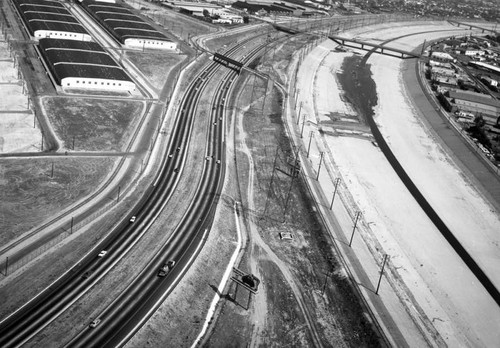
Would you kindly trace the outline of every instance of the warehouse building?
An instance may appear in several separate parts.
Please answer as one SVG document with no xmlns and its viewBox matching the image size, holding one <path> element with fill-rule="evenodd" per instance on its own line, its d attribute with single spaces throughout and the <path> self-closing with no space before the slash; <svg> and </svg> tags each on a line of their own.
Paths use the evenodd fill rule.
<svg viewBox="0 0 500 348">
<path fill-rule="evenodd" d="M 450 103 L 448 106 L 456 111 L 469 112 L 475 114 L 481 114 L 488 125 L 494 126 L 500 124 L 500 102 L 488 95 L 466 91 L 450 91 L 446 93 L 448 98 L 444 98 Z"/>
<path fill-rule="evenodd" d="M 39 50 L 46 63 L 55 82 L 64 89 L 103 90 L 117 92 L 133 92 L 137 86 L 125 72 L 101 46 L 96 43 L 71 40 L 43 38 L 39 40 Z"/>
<path fill-rule="evenodd" d="M 126 47 L 143 49 L 148 48 L 176 50 L 177 44 L 169 39 L 149 24 L 144 21 L 141 17 L 137 16 L 129 10 L 118 4 L 98 2 L 84 1 L 82 3 L 83 8 L 105 28 L 115 39 Z"/>
<path fill-rule="evenodd" d="M 43 38 L 59 38 L 72 40 L 91 41 L 92 38 L 85 28 L 81 25 L 65 7 L 61 2 L 49 0 L 12 0 L 18 14 L 31 38 L 35 40 Z"/>
</svg>

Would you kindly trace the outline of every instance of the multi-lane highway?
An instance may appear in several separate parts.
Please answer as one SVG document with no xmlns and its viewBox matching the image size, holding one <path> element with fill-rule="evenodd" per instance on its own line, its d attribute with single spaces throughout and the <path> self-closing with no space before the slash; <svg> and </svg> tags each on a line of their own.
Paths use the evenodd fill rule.
<svg viewBox="0 0 500 348">
<path fill-rule="evenodd" d="M 101 323 L 95 328 L 85 330 L 69 344 L 73 346 L 114 346 L 123 342 L 150 316 L 179 279 L 179 277 L 186 269 L 202 243 L 203 236 L 208 230 L 223 176 L 224 156 L 224 102 L 230 90 L 229 86 L 236 75 L 235 71 L 229 71 L 214 98 L 203 172 L 197 191 L 188 210 L 172 236 L 144 270 L 129 286 L 100 316 Z M 93 254 L 76 266 L 62 279 L 6 320 L 0 324 L 0 347 L 18 346 L 28 341 L 68 308 L 84 294 L 120 260 L 146 231 L 165 207 L 175 188 L 183 169 L 193 121 L 196 116 L 197 104 L 206 86 L 210 85 L 211 78 L 221 67 L 212 62 L 191 84 L 182 101 L 170 141 L 164 155 L 162 168 L 147 197 L 135 208 L 136 222 L 120 225 L 121 233 L 113 233 L 114 237 L 102 244 L 102 249 L 108 251 L 103 258 Z M 177 260 L 176 266 L 166 278 L 157 278 L 157 271 L 166 260 Z M 240 47 L 235 47 L 232 51 L 237 51 Z"/>
</svg>

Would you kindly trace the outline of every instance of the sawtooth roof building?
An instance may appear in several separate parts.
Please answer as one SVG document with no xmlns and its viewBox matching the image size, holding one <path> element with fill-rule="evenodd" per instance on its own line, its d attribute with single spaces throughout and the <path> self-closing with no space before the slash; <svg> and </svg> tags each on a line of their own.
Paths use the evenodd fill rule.
<svg viewBox="0 0 500 348">
<path fill-rule="evenodd" d="M 26 29 L 31 37 L 36 40 L 43 38 L 57 38 L 73 40 L 90 41 L 93 39 L 87 31 L 65 7 L 61 2 L 52 0 L 11 0 L 15 7 L 19 16 L 22 20 Z"/>
<path fill-rule="evenodd" d="M 44 59 L 56 83 L 64 89 L 79 89 L 104 90 L 118 92 L 131 92 L 135 90 L 136 85 L 120 66 L 114 60 L 99 44 L 92 42 L 58 39 L 43 38 L 39 40 L 39 50 L 41 55 Z"/>
<path fill-rule="evenodd" d="M 80 2 L 84 9 L 97 21 L 119 42 L 127 47 L 144 49 L 145 48 L 165 49 L 174 50 L 177 48 L 177 44 L 169 39 L 149 24 L 126 8 L 118 4 L 87 1 Z"/>
<path fill-rule="evenodd" d="M 450 90 L 447 95 L 454 103 L 459 110 L 476 114 L 481 114 L 488 125 L 496 126 L 500 125 L 500 102 L 488 95 L 478 93 L 463 91 L 454 91 Z"/>
</svg>

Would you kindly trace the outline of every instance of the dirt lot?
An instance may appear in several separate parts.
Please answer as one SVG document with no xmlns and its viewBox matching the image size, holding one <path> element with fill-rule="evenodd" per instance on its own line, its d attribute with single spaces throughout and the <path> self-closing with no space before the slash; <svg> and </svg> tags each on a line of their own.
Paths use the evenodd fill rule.
<svg viewBox="0 0 500 348">
<path fill-rule="evenodd" d="M 148 50 L 144 52 L 134 52 L 130 51 L 126 53 L 128 59 L 136 65 L 155 88 L 160 89 L 165 85 L 168 75 L 174 66 L 175 66 L 186 58 L 186 56 L 182 54 Z"/>
<path fill-rule="evenodd" d="M 138 101 L 108 100 L 85 98 L 47 97 L 42 100 L 46 113 L 54 128 L 57 136 L 63 143 L 62 147 L 69 150 L 86 151 L 122 151 L 128 142 L 128 137 L 132 121 L 140 116 L 144 103 Z"/>
<path fill-rule="evenodd" d="M 77 201 L 93 192 L 97 183 L 101 182 L 107 175 L 114 163 L 114 158 L 87 158 L 77 159 L 69 157 L 60 157 L 58 158 L 30 158 L 13 160 L 9 159 L 0 159 L 0 195 L 1 207 L 0 224 L 2 228 L 0 239 L 2 245 L 10 241 L 42 223 L 62 210 L 70 203 Z"/>
</svg>

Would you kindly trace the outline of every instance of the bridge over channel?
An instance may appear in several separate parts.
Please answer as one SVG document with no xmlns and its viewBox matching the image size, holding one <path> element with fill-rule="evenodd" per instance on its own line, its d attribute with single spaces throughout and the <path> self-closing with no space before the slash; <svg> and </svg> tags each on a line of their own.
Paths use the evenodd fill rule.
<svg viewBox="0 0 500 348">
<path fill-rule="evenodd" d="M 496 31 L 496 27 L 495 25 L 495 29 L 490 29 L 486 28 L 471 24 L 460 22 L 452 20 L 448 20 L 449 23 L 453 25 L 457 25 L 457 27 L 458 27 L 462 26 L 467 27 L 470 29 L 480 29 L 482 32 L 483 34 L 486 30 L 486 32 L 490 32 L 495 34 L 499 34 L 500 33 Z"/>
<path fill-rule="evenodd" d="M 415 58 L 420 58 L 421 54 L 390 47 L 384 45 L 376 44 L 355 39 L 345 38 L 337 36 L 329 36 L 327 37 L 340 45 L 347 47 L 359 49 L 367 51 L 373 51 L 377 53 L 400 58 L 402 59 Z"/>
</svg>

